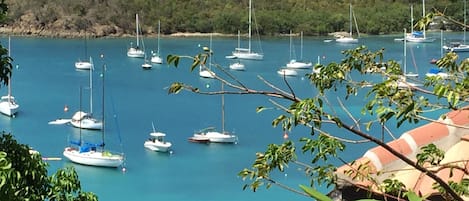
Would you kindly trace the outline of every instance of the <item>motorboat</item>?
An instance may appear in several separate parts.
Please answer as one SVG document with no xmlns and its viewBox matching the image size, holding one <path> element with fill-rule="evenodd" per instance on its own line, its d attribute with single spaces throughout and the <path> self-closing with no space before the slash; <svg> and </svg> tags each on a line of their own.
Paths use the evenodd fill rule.
<svg viewBox="0 0 469 201">
<path fill-rule="evenodd" d="M 8 116 L 13 117 L 18 112 L 19 106 L 16 102 L 14 97 L 10 95 L 5 95 L 7 96 L 2 96 L 0 99 L 0 112 L 5 115 Z"/>
<path fill-rule="evenodd" d="M 172 145 L 170 142 L 165 141 L 165 139 L 164 139 L 166 135 L 165 133 L 153 131 L 153 132 L 150 133 L 150 137 L 149 139 L 145 141 L 144 146 L 146 148 L 153 151 L 162 152 L 168 152 L 170 149 Z"/>
<path fill-rule="evenodd" d="M 241 71 L 245 70 L 245 65 L 242 63 L 238 61 L 239 62 L 237 62 L 230 64 L 229 68 L 232 70 L 237 70 Z"/>
</svg>

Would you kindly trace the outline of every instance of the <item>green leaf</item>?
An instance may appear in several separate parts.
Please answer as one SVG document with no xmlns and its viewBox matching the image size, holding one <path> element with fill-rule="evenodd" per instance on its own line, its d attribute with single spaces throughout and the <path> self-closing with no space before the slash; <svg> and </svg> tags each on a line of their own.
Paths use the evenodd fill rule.
<svg viewBox="0 0 469 201">
<path fill-rule="evenodd" d="M 416 194 L 416 193 L 412 191 L 409 191 L 403 194 L 406 196 L 407 196 L 408 200 L 411 201 L 421 201 L 424 199 L 420 197 Z"/>
<path fill-rule="evenodd" d="M 172 83 L 168 91 L 168 94 L 176 94 L 180 92 L 184 87 L 185 86 L 181 83 L 175 82 L 177 83 Z"/>
<path fill-rule="evenodd" d="M 303 185 L 299 185 L 300 188 L 306 193 L 313 198 L 317 199 L 319 201 L 334 201 L 326 195 L 310 187 Z"/>
<path fill-rule="evenodd" d="M 167 63 L 170 64 L 174 64 L 175 67 L 178 67 L 180 57 L 176 55 L 171 55 L 170 53 L 167 57 Z"/>
</svg>

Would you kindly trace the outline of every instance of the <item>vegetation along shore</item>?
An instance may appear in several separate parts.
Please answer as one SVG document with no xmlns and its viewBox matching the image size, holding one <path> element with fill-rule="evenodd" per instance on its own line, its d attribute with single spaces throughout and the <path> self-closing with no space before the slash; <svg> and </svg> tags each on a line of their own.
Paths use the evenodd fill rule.
<svg viewBox="0 0 469 201">
<path fill-rule="evenodd" d="M 237 34 L 238 30 L 247 30 L 248 24 L 248 0 L 212 0 L 208 1 L 188 0 L 157 1 L 153 0 L 130 1 L 116 0 L 81 0 L 73 1 L 51 0 L 47 1 L 27 0 L 5 0 L 8 6 L 8 13 L 2 20 L 3 27 L 0 28 L 0 34 L 8 34 L 39 37 L 60 37 L 65 38 L 82 37 L 86 35 L 90 37 L 127 37 L 133 34 L 135 30 L 134 16 L 137 12 L 141 16 L 142 31 L 145 36 L 155 36 L 157 32 L 157 21 L 161 20 L 161 34 L 168 36 L 195 36 L 206 33 L 217 33 L 230 36 Z M 349 1 L 331 1 L 327 0 L 309 1 L 295 1 L 281 0 L 277 1 L 263 0 L 254 0 L 253 5 L 254 10 L 253 17 L 257 29 L 253 30 L 264 36 L 272 36 L 289 33 L 290 29 L 295 33 L 302 31 L 305 36 L 318 36 L 348 30 L 349 24 Z M 421 1 L 413 0 L 397 0 L 393 1 L 381 0 L 350 1 L 354 6 L 354 13 L 360 32 L 373 35 L 382 34 L 397 33 L 410 26 L 410 4 L 414 5 L 414 15 L 417 21 L 422 16 Z M 437 9 L 451 14 L 457 20 L 462 21 L 463 13 L 461 2 L 446 0 L 427 0 L 426 5 L 427 10 Z M 462 28 L 451 25 L 437 24 L 434 28 L 438 29 L 442 28 L 458 30 Z"/>
</svg>

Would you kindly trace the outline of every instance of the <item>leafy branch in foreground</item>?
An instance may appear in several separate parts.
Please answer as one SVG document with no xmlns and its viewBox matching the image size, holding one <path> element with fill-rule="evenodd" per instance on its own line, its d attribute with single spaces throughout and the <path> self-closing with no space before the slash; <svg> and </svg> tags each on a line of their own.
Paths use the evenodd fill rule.
<svg viewBox="0 0 469 201">
<path fill-rule="evenodd" d="M 288 131 L 300 125 L 311 129 L 311 133 L 304 133 L 299 146 L 288 140 L 279 145 L 273 144 L 269 145 L 264 153 L 256 153 L 256 159 L 250 168 L 243 169 L 239 174 L 243 180 L 252 180 L 242 188 L 255 190 L 264 185 L 268 188 L 275 185 L 301 195 L 326 200 L 314 190 L 318 186 L 325 184 L 326 186 L 337 185 L 336 162 L 346 164 L 341 156 L 346 149 L 345 143 L 360 143 L 365 140 L 383 148 L 413 168 L 425 174 L 434 180 L 442 195 L 460 201 L 465 192 L 460 190 L 458 185 L 450 184 L 430 170 L 435 166 L 439 166 L 440 149 L 424 148 L 417 162 L 385 143 L 384 137 L 375 135 L 389 131 L 388 127 L 398 128 L 405 124 L 414 124 L 423 121 L 438 121 L 424 116 L 428 113 L 436 111 L 464 110 L 469 96 L 469 81 L 467 60 L 456 65 L 457 55 L 449 53 L 438 61 L 437 65 L 448 72 L 455 79 L 447 80 L 437 77 L 424 79 L 422 87 L 413 86 L 408 83 L 414 81 L 404 77 L 401 67 L 396 61 L 384 59 L 384 49 L 373 52 L 362 46 L 354 49 L 342 51 L 345 58 L 340 62 L 314 66 L 320 71 L 308 74 L 307 78 L 318 92 L 316 96 L 301 98 L 297 96 L 288 81 L 284 78 L 285 90 L 258 76 L 259 80 L 272 89 L 268 91 L 252 89 L 233 76 L 220 65 L 212 64 L 218 72 L 214 78 L 230 88 L 222 91 L 204 91 L 192 86 L 178 82 L 172 83 L 168 93 L 178 93 L 185 90 L 200 94 L 213 95 L 221 94 L 260 95 L 270 97 L 269 101 L 284 112 L 272 121 L 273 126 L 282 126 L 283 131 Z M 385 197 L 392 196 L 399 198 L 406 195 L 408 199 L 415 199 L 412 190 L 398 181 L 390 179 L 385 181 L 383 186 L 376 178 L 381 172 L 360 176 L 373 183 L 370 187 L 375 186 Z M 289 166 L 294 164 L 303 171 L 310 182 L 307 187 L 293 188 L 283 184 L 273 177 L 274 173 L 287 171 Z M 192 57 L 172 55 L 167 56 L 168 64 L 178 67 L 179 58 L 189 58 L 193 61 L 190 70 L 199 65 L 205 68 L 207 58 L 213 55 L 210 49 Z M 360 114 L 351 113 L 342 101 L 359 99 L 363 106 Z M 335 106 L 327 95 L 336 92 L 342 93 L 343 97 L 337 97 L 343 113 L 337 112 Z M 299 150 L 302 155 L 309 156 L 309 162 L 299 160 L 297 155 Z M 291 102 L 287 107 L 281 104 L 275 100 L 286 100 Z M 434 166 L 422 165 L 430 159 L 434 159 Z M 267 107 L 259 106 L 256 111 L 264 111 Z M 350 172 L 356 174 L 360 171 Z"/>
<path fill-rule="evenodd" d="M 79 179 L 77 173 L 71 166 L 64 169 L 59 169 L 56 173 L 49 176 L 46 169 L 48 164 L 43 161 L 40 154 L 31 150 L 27 145 L 18 144 L 11 134 L 3 133 L 0 137 L 0 147 L 2 148 L 0 152 L 0 196 L 1 200 L 18 201 L 28 200 L 37 201 L 47 200 L 56 201 L 61 201 L 65 200 L 70 201 L 78 200 L 83 201 L 97 201 L 98 199 L 96 195 L 92 193 L 82 191 Z"/>
</svg>

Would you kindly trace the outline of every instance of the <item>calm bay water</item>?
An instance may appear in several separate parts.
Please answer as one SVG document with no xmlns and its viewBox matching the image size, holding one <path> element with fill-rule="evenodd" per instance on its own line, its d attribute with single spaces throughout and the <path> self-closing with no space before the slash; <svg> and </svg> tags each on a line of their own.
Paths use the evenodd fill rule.
<svg viewBox="0 0 469 201">
<path fill-rule="evenodd" d="M 194 131 L 211 126 L 221 129 L 220 96 L 203 96 L 186 92 L 176 95 L 168 95 L 167 88 L 172 82 L 179 81 L 208 90 L 220 89 L 216 81 L 199 78 L 197 72 L 189 72 L 190 61 L 183 61 L 178 68 L 154 64 L 152 70 L 141 70 L 142 59 L 127 58 L 126 51 L 131 39 L 89 39 L 88 44 L 88 55 L 92 56 L 95 64 L 94 81 L 94 113 L 102 116 L 102 80 L 100 76 L 102 68 L 106 64 L 105 83 L 106 145 L 112 150 L 124 152 L 126 157 L 125 167 L 128 171 L 124 173 L 119 169 L 98 168 L 73 164 L 66 160 L 50 161 L 50 169 L 52 173 L 58 168 L 73 165 L 78 172 L 84 190 L 95 192 L 101 200 L 190 200 L 197 201 L 234 200 L 310 200 L 274 186 L 268 190 L 262 188 L 255 193 L 241 190 L 244 183 L 237 175 L 240 170 L 251 165 L 257 152 L 264 151 L 268 144 L 283 142 L 282 128 L 273 128 L 270 123 L 281 111 L 270 110 L 257 114 L 254 109 L 259 106 L 273 107 L 264 96 L 225 96 L 226 129 L 235 132 L 239 138 L 239 145 L 195 144 L 187 141 Z M 12 86 L 13 93 L 22 108 L 16 118 L 0 117 L 0 128 L 15 135 L 16 139 L 33 147 L 47 157 L 62 157 L 63 148 L 68 145 L 69 139 L 78 137 L 80 130 L 67 125 L 49 125 L 48 122 L 60 118 L 69 118 L 82 106 L 86 111 L 89 106 L 88 71 L 76 71 L 73 65 L 76 60 L 84 57 L 84 41 L 77 39 L 54 39 L 13 37 L 11 43 L 12 56 L 17 67 L 14 72 Z M 227 70 L 249 86 L 259 89 L 270 89 L 256 77 L 259 75 L 286 90 L 283 79 L 275 72 L 289 60 L 289 37 L 263 39 L 262 45 L 265 55 L 264 61 L 245 61 L 246 72 L 236 72 Z M 343 58 L 339 51 L 358 46 L 323 42 L 323 38 L 305 38 L 303 56 L 315 63 L 320 55 L 321 63 L 338 62 Z M 430 44 L 408 44 L 407 68 L 414 69 L 414 61 L 421 76 L 431 68 L 429 61 L 440 56 L 439 32 L 437 41 Z M 193 55 L 209 44 L 209 38 L 161 38 L 161 49 L 163 54 Z M 360 43 L 374 50 L 385 47 L 385 58 L 402 61 L 403 43 L 394 41 L 398 36 L 375 36 L 361 39 Z M 173 155 L 144 150 L 143 143 L 152 129 L 152 121 L 158 130 L 167 133 L 167 140 L 173 143 Z M 227 67 L 230 61 L 225 58 L 237 44 L 236 38 L 213 38 L 214 62 Z M 297 188 L 297 184 L 309 184 L 302 173 L 293 165 L 284 173 L 278 173 L 276 179 Z M 306 79 L 301 76 L 287 79 L 299 97 L 315 96 L 315 91 Z M 362 155 L 371 144 L 357 146 L 353 144 L 344 159 L 351 160 Z M 308 129 L 295 128 L 289 136 L 294 140 L 308 135 Z M 101 132 L 81 131 L 84 137 L 91 140 L 98 140 Z M 346 102 L 355 113 L 360 110 L 361 101 L 357 99 Z M 156 47 L 156 39 L 152 38 L 145 41 L 148 50 Z M 453 33 L 447 37 L 462 38 L 461 34 Z M 299 38 L 296 42 L 296 54 L 299 55 Z M 80 86 L 85 88 L 80 102 Z M 7 38 L 1 38 L 2 45 L 7 45 Z M 322 192 L 328 192 L 327 188 L 321 187 Z M 70 109 L 64 113 L 65 104 Z M 7 93 L 4 86 L 1 93 Z M 100 54 L 104 55 L 103 59 L 98 58 Z"/>
</svg>

